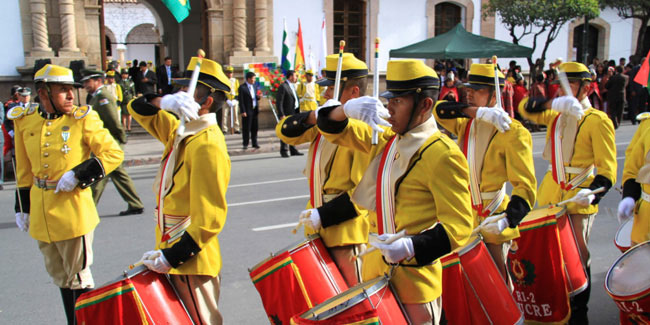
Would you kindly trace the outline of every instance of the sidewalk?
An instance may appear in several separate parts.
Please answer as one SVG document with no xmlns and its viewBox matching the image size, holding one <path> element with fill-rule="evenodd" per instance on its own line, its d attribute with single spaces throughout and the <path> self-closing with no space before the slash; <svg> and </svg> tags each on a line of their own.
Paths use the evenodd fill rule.
<svg viewBox="0 0 650 325">
<path fill-rule="evenodd" d="M 128 137 L 128 142 L 123 147 L 125 155 L 124 164 L 125 167 L 153 164 L 159 164 L 164 147 L 164 145 L 147 133 L 138 133 Z M 258 141 L 259 149 L 255 149 L 250 146 L 247 150 L 243 150 L 241 134 L 225 135 L 229 155 L 232 156 L 263 153 L 277 152 L 278 156 L 280 155 L 280 141 L 275 134 L 275 129 L 269 129 L 258 131 Z M 309 143 L 297 146 L 300 151 L 306 154 L 309 146 Z"/>
</svg>

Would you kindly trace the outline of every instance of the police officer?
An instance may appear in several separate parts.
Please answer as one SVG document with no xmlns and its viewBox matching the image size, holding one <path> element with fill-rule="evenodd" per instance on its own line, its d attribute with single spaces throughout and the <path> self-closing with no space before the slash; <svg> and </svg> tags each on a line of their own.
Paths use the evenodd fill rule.
<svg viewBox="0 0 650 325">
<path fill-rule="evenodd" d="M 373 159 L 352 196 L 353 201 L 371 211 L 369 218 L 371 231 L 380 234 L 376 242 L 370 243 L 380 249 L 366 255 L 363 262 L 363 281 L 392 273 L 391 282 L 412 324 L 439 324 L 442 311 L 442 267 L 436 260 L 456 248 L 465 245 L 472 230 L 473 223 L 468 186 L 468 169 L 466 160 L 456 144 L 438 130 L 432 112 L 439 91 L 439 80 L 436 73 L 419 60 L 395 60 L 387 63 L 386 90 L 381 96 L 389 100 L 387 110 L 378 99 L 366 96 L 350 100 L 343 106 L 325 107 L 318 110 L 317 126 L 328 141 L 367 153 Z M 310 223 L 326 227 L 343 221 L 336 215 L 322 215 L 318 218 L 310 218 Z M 371 145 L 372 129 L 380 132 L 378 145 Z M 408 236 L 392 241 L 395 234 L 404 229 Z M 390 129 L 378 125 L 392 125 Z"/>
<path fill-rule="evenodd" d="M 154 185 L 159 193 L 156 199 L 157 205 L 156 250 L 147 252 L 143 256 L 145 266 L 156 272 L 170 274 L 170 279 L 192 318 L 196 324 L 221 324 L 223 320 L 218 308 L 220 285 L 220 272 L 222 264 L 218 235 L 223 228 L 227 215 L 226 192 L 229 182 L 231 166 L 224 137 L 217 124 L 216 110 L 224 104 L 226 94 L 230 92 L 229 81 L 218 63 L 207 59 L 203 59 L 195 93 L 191 94 L 181 91 L 161 98 L 154 95 L 140 97 L 131 102 L 129 109 L 137 122 L 165 145 L 164 159 Z M 190 75 L 196 66 L 197 57 L 190 59 L 186 72 Z M 178 130 L 180 123 L 177 117 L 188 120 L 181 134 Z M 187 85 L 190 78 L 175 80 L 179 84 Z M 171 166 L 166 170 L 165 165 Z"/>
<path fill-rule="evenodd" d="M 74 308 L 76 297 L 95 286 L 90 269 L 93 259 L 92 247 L 93 233 L 99 219 L 89 186 L 102 179 L 123 161 L 123 152 L 104 127 L 97 113 L 88 106 L 74 107 L 74 82 L 72 70 L 49 63 L 36 72 L 34 79 L 41 105 L 19 106 L 13 108 L 8 115 L 14 122 L 16 153 L 17 197 L 15 206 L 17 226 L 27 232 L 36 240 L 45 260 L 45 266 L 53 281 L 60 289 L 69 325 L 75 323 Z"/>
<path fill-rule="evenodd" d="M 571 298 L 571 315 L 570 324 L 587 324 L 587 305 L 590 294 L 590 254 L 588 248 L 589 237 L 594 218 L 598 210 L 598 203 L 616 180 L 616 151 L 614 127 L 607 115 L 601 111 L 594 109 L 586 97 L 592 85 L 590 72 L 582 63 L 568 62 L 560 64 L 559 69 L 565 72 L 572 92 L 568 94 L 561 89 L 562 96 L 551 100 L 541 99 L 523 99 L 518 108 L 521 115 L 535 123 L 547 126 L 547 141 L 543 156 L 551 165 L 540 185 L 538 193 L 538 202 L 541 206 L 559 202 L 577 196 L 577 201 L 567 204 L 567 212 L 571 218 L 582 260 L 589 276 L 589 282 L 586 289 Z M 586 195 L 589 191 L 603 187 L 607 190 L 599 194 Z"/>
<path fill-rule="evenodd" d="M 123 100 L 121 104 L 120 103 L 122 125 L 125 130 L 127 134 L 131 132 L 131 118 L 130 114 L 127 109 L 127 105 L 135 96 L 135 83 L 131 79 L 129 75 L 128 70 L 124 69 L 121 72 L 121 79 L 119 83 L 121 87 L 123 96 Z"/>
<path fill-rule="evenodd" d="M 310 226 L 305 227 L 306 235 L 319 233 L 349 286 L 353 286 L 361 282 L 361 260 L 352 257 L 360 252 L 368 241 L 368 224 L 366 218 L 367 211 L 354 205 L 348 204 L 353 189 L 359 182 L 368 164 L 368 155 L 330 143 L 320 135 L 316 122 L 315 111 L 309 110 L 284 118 L 276 127 L 276 134 L 284 142 L 290 145 L 310 144 L 305 172 L 310 184 L 310 198 L 305 213 L 318 214 L 320 210 L 325 214 L 350 214 L 351 219 L 336 225 L 316 231 Z M 367 85 L 368 68 L 364 62 L 357 59 L 350 53 L 344 53 L 341 72 L 343 83 L 339 101 L 344 103 L 351 99 L 364 95 Z M 326 57 L 326 78 L 320 82 L 326 85 L 333 85 L 336 72 L 339 54 Z"/>
<path fill-rule="evenodd" d="M 96 70 L 85 70 L 82 81 L 87 92 L 93 96 L 89 103 L 99 115 L 104 124 L 116 141 L 121 145 L 125 144 L 127 140 L 126 135 L 117 115 L 117 106 L 114 97 L 104 89 L 104 72 Z M 144 205 L 135 191 L 135 187 L 130 177 L 123 166 L 119 166 L 112 172 L 108 175 L 112 180 L 118 192 L 128 205 L 127 209 L 119 213 L 120 216 L 144 213 Z M 104 179 L 93 186 L 93 197 L 96 205 L 98 204 L 107 183 L 107 179 Z"/>
<path fill-rule="evenodd" d="M 320 99 L 320 87 L 313 79 L 314 74 L 312 70 L 307 70 L 305 73 L 305 82 L 300 82 L 297 86 L 297 93 L 299 98 L 300 104 L 300 112 L 311 111 L 315 111 L 318 107 L 318 102 Z"/>
<path fill-rule="evenodd" d="M 495 86 L 494 68 L 492 64 L 471 64 L 468 82 L 465 86 L 468 90 L 468 104 L 458 103 L 454 101 L 439 102 L 434 109 L 436 119 L 442 127 L 448 130 L 459 138 L 458 142 L 468 161 L 470 177 L 470 190 L 474 215 L 479 224 L 487 218 L 505 212 L 507 217 L 488 225 L 482 232 L 484 241 L 505 281 L 509 280 L 506 269 L 506 254 L 512 239 L 519 237 L 517 226 L 530 210 L 535 202 L 537 184 L 534 172 L 531 134 L 517 121 L 512 121 L 502 107 L 496 107 L 496 92 L 501 90 L 504 84 L 504 75 L 499 70 L 499 87 Z M 510 198 L 506 193 L 505 183 L 509 181 L 513 188 Z"/>
</svg>

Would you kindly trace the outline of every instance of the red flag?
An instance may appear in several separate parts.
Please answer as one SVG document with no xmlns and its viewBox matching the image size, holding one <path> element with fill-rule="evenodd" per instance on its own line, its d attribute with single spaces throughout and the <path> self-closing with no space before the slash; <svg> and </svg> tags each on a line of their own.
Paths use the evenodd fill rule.
<svg viewBox="0 0 650 325">
<path fill-rule="evenodd" d="M 650 50 L 647 55 L 645 60 L 637 73 L 634 80 L 637 83 L 642 85 L 645 87 L 649 86 L 648 85 L 648 81 L 650 68 L 648 60 L 650 59 Z"/>
<path fill-rule="evenodd" d="M 298 19 L 298 29 L 296 41 L 295 55 L 294 64 L 294 70 L 301 76 L 305 69 L 305 62 L 303 42 L 302 31 L 301 26 L 300 19 Z"/>
</svg>

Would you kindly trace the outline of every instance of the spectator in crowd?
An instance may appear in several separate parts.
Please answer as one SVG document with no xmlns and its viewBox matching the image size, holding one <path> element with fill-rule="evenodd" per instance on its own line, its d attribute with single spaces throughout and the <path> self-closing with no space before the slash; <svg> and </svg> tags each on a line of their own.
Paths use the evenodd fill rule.
<svg viewBox="0 0 650 325">
<path fill-rule="evenodd" d="M 546 74 L 542 71 L 536 75 L 535 80 L 533 84 L 530 89 L 530 97 L 533 98 L 547 98 L 546 93 L 546 83 L 545 85 Z"/>
<path fill-rule="evenodd" d="M 133 66 L 128 69 L 129 75 L 134 83 L 135 87 L 136 94 L 141 92 L 139 88 L 140 73 L 139 66 L 137 58 L 136 60 L 133 60 Z"/>
<path fill-rule="evenodd" d="M 172 57 L 165 57 L 164 64 L 159 67 L 156 71 L 157 79 L 158 93 L 163 95 L 172 93 L 173 89 L 172 83 L 172 79 L 177 77 L 178 72 L 176 67 L 172 66 Z"/>
<path fill-rule="evenodd" d="M 525 85 L 525 81 L 523 75 L 519 72 L 517 72 L 514 77 L 515 77 L 515 83 L 513 87 L 514 88 L 513 99 L 513 107 L 517 108 L 522 99 L 528 96 L 528 90 Z M 518 114 L 514 114 L 516 118 Z M 517 113 L 516 108 L 515 111 Z M 520 120 L 520 118 L 516 119 Z"/>
<path fill-rule="evenodd" d="M 468 78 L 468 74 L 467 70 L 463 69 L 461 69 L 460 68 L 458 77 L 456 81 L 456 87 L 458 91 L 459 98 L 459 102 L 467 104 L 468 103 L 467 96 L 467 89 L 468 88 L 464 87 L 464 84 L 469 82 Z"/>
<path fill-rule="evenodd" d="M 248 148 L 249 138 L 254 149 L 259 149 L 257 140 L 258 124 L 258 116 L 259 110 L 258 105 L 261 97 L 261 93 L 255 84 L 256 73 L 248 71 L 245 76 L 245 83 L 241 84 L 237 93 L 238 93 L 237 99 L 240 106 L 240 112 L 242 120 L 242 131 L 243 149 L 246 150 Z"/>
<path fill-rule="evenodd" d="M 597 75 L 596 70 L 590 69 L 591 77 L 592 77 L 591 88 L 588 93 L 587 97 L 594 108 L 599 110 L 604 111 L 604 107 L 602 99 L 600 94 L 600 90 L 599 85 L 597 79 Z"/>
<path fill-rule="evenodd" d="M 623 109 L 625 102 L 625 90 L 627 86 L 629 77 L 623 74 L 623 69 L 618 65 L 615 69 L 615 73 L 610 77 L 605 86 L 608 91 L 608 114 L 614 125 L 615 130 L 621 124 Z"/>
<path fill-rule="evenodd" d="M 121 121 L 124 128 L 127 134 L 131 132 L 131 124 L 132 119 L 130 114 L 127 108 L 128 103 L 135 97 L 135 86 L 127 70 L 123 69 L 121 72 L 121 79 L 120 84 L 122 91 L 123 100 L 120 106 L 121 112 Z"/>
<path fill-rule="evenodd" d="M 443 86 L 440 91 L 439 100 L 444 100 L 456 102 L 459 102 L 459 96 L 458 89 L 456 86 L 456 80 L 455 76 L 453 72 L 449 72 L 446 78 Z"/>
<path fill-rule="evenodd" d="M 626 58 L 622 57 L 619 60 L 619 65 L 617 65 L 623 68 L 626 66 Z"/>
<path fill-rule="evenodd" d="M 646 103 L 648 99 L 648 93 L 647 89 L 640 84 L 634 81 L 634 80 L 640 69 L 641 65 L 637 65 L 629 72 L 628 77 L 629 75 L 628 92 L 629 97 L 628 104 L 628 110 L 629 112 L 628 117 L 631 121 L 633 125 L 637 123 L 636 117 L 638 114 L 646 111 Z M 641 59 L 641 64 L 645 61 L 645 57 Z"/>
<path fill-rule="evenodd" d="M 547 99 L 552 99 L 556 97 L 559 89 L 560 85 L 554 82 L 557 78 L 557 74 L 555 69 L 550 69 L 546 71 L 546 89 Z"/>
<path fill-rule="evenodd" d="M 597 68 L 600 64 L 600 60 L 596 57 L 595 56 L 592 60 L 592 64 L 589 65 L 589 69 L 592 69 L 597 70 Z"/>
<path fill-rule="evenodd" d="M 514 108 L 513 104 L 514 88 L 512 83 L 507 80 L 505 80 L 504 87 L 502 93 L 502 97 L 503 109 L 509 114 L 511 118 L 514 118 Z"/>
<path fill-rule="evenodd" d="M 147 62 L 142 61 L 139 66 L 141 71 L 138 73 L 139 77 L 139 86 L 138 88 L 140 93 L 145 94 L 155 94 L 155 88 L 157 81 L 156 74 L 148 68 Z"/>
<path fill-rule="evenodd" d="M 297 80 L 297 76 L 294 70 L 287 70 L 285 74 L 286 79 L 280 86 L 276 95 L 276 100 L 279 118 L 281 121 L 286 116 L 295 115 L 299 110 L 299 99 L 294 84 Z M 289 145 L 282 141 L 281 140 L 280 152 L 282 157 L 287 158 L 287 157 L 297 155 L 302 155 L 293 145 Z"/>
</svg>

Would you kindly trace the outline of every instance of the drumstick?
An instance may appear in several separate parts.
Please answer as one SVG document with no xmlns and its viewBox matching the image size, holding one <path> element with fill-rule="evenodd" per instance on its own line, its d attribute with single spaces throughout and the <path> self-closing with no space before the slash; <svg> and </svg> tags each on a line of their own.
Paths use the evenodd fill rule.
<svg viewBox="0 0 650 325">
<path fill-rule="evenodd" d="M 492 57 L 492 61 L 494 69 L 494 74 L 495 92 L 497 104 L 497 106 L 503 109 L 501 94 L 501 93 L 499 85 L 499 81 L 497 61 L 497 56 L 495 55 L 493 56 Z"/>
<path fill-rule="evenodd" d="M 142 265 L 143 265 L 143 260 L 141 260 L 133 264 L 129 265 L 129 270 L 133 270 L 133 269 Z"/>
<path fill-rule="evenodd" d="M 565 205 L 574 201 L 577 197 L 577 195 L 569 199 L 565 200 L 553 205 L 551 205 L 551 207 L 555 207 L 563 205 Z M 597 194 L 605 191 L 606 190 L 605 187 L 600 187 L 600 188 L 590 191 L 584 194 L 584 196 L 588 196 L 593 194 Z"/>
<path fill-rule="evenodd" d="M 189 94 L 193 97 L 197 85 L 201 67 L 202 60 L 205 56 L 205 52 L 200 48 L 197 52 L 197 62 L 192 74 L 187 92 Z M 180 135 L 184 133 L 185 125 L 185 120 L 184 116 L 180 116 L 180 124 L 177 130 L 177 134 Z"/>
<path fill-rule="evenodd" d="M 392 237 L 382 243 L 386 244 L 390 244 L 401 238 L 405 237 L 406 235 L 406 231 L 407 230 L 403 229 Z M 377 250 L 377 247 L 373 246 L 369 248 L 358 254 L 352 256 L 352 260 L 360 258 L 365 255 L 373 251 Z"/>
<path fill-rule="evenodd" d="M 380 38 L 376 36 L 375 43 L 375 52 L 374 63 L 373 86 L 373 98 L 379 98 L 379 71 L 378 67 L 379 47 Z M 371 144 L 375 146 L 378 142 L 378 132 L 373 129 L 372 133 Z"/>
<path fill-rule="evenodd" d="M 296 234 L 299 229 L 306 221 L 306 220 L 310 218 L 311 214 L 311 210 L 308 210 L 306 214 L 304 216 L 302 215 L 300 216 L 298 224 L 292 230 L 292 234 Z"/>
<path fill-rule="evenodd" d="M 507 215 L 505 212 L 498 215 L 492 216 L 495 217 L 488 222 L 487 223 L 487 218 L 476 228 L 475 228 L 470 236 L 470 237 L 474 236 L 480 232 L 482 228 L 489 224 L 497 222 L 507 216 Z"/>
<path fill-rule="evenodd" d="M 341 73 L 343 57 L 343 53 L 345 45 L 345 41 L 341 40 L 339 44 L 339 54 L 336 73 L 335 77 L 334 94 L 334 98 L 332 99 L 339 101 L 340 87 Z"/>
</svg>

